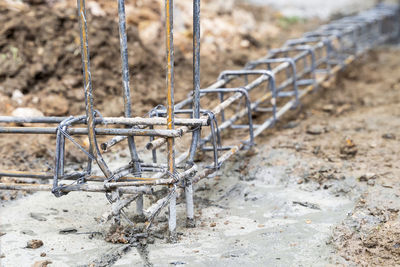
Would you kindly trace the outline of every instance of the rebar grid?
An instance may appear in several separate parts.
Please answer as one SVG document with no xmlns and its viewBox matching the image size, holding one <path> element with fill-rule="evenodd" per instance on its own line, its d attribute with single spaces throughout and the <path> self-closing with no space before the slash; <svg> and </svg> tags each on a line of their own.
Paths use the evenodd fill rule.
<svg viewBox="0 0 400 267">
<path fill-rule="evenodd" d="M 103 192 L 113 206 L 109 218 L 119 225 L 121 215 L 133 226 L 122 210 L 136 200 L 136 213 L 146 217 L 148 230 L 163 207 L 169 205 L 169 232 L 171 241 L 176 241 L 176 199 L 184 192 L 186 204 L 187 227 L 194 227 L 193 184 L 217 171 L 225 161 L 238 151 L 254 146 L 256 137 L 275 124 L 277 120 L 300 103 L 302 98 L 351 63 L 356 58 L 370 49 L 389 40 L 398 38 L 400 30 L 398 6 L 381 4 L 357 15 L 340 19 L 320 27 L 315 31 L 306 33 L 300 38 L 287 41 L 282 48 L 272 50 L 263 58 L 250 62 L 241 70 L 230 70 L 222 72 L 215 83 L 204 89 L 200 89 L 200 0 L 193 0 L 193 90 L 185 100 L 174 105 L 173 0 L 165 0 L 165 18 L 167 71 L 166 76 L 167 100 L 165 106 L 160 105 L 150 110 L 147 117 L 132 117 L 125 14 L 125 0 L 118 0 L 118 5 L 124 108 L 124 118 L 103 117 L 95 110 L 90 68 L 90 60 L 87 30 L 88 24 L 84 0 L 77 0 L 78 14 L 80 26 L 81 47 L 86 114 L 81 116 L 59 117 L 20 117 L 0 116 L 0 123 L 7 125 L 0 127 L 0 134 L 50 134 L 56 137 L 55 160 L 54 169 L 52 173 L 40 172 L 0 171 L 0 177 L 30 178 L 36 180 L 53 180 L 53 184 L 11 183 L 0 183 L 0 190 L 51 191 L 57 198 L 72 191 Z M 79 172 L 65 172 L 65 144 L 68 139 L 88 156 L 87 167 Z M 102 154 L 126 139 L 131 159 L 130 163 L 115 170 L 110 169 Z M 146 209 L 143 206 L 143 196 L 152 194 L 161 187 L 168 187 L 168 194 Z M 87 135 L 90 145 L 88 151 L 74 139 L 73 135 Z M 6 126 L 11 123 L 45 124 L 49 126 L 43 127 Z M 137 149 L 136 138 L 149 137 L 144 149 Z M 115 136 L 107 142 L 99 144 L 96 137 L 102 135 Z M 177 138 L 189 148 L 185 151 L 178 151 L 175 144 Z M 92 166 L 94 160 L 103 175 L 95 175 Z M 150 152 L 152 160 L 148 163 L 141 160 Z M 165 144 L 167 149 L 160 161 L 159 153 Z M 196 155 L 205 153 L 201 162 L 196 161 Z"/>
</svg>

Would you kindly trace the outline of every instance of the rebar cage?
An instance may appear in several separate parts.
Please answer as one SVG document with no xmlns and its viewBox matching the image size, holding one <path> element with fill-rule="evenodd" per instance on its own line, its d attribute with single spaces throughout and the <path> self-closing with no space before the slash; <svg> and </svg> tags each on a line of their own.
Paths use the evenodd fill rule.
<svg viewBox="0 0 400 267">
<path fill-rule="evenodd" d="M 351 63 L 355 58 L 376 46 L 399 36 L 399 6 L 380 4 L 373 8 L 354 16 L 338 19 L 311 32 L 306 33 L 300 38 L 287 41 L 282 48 L 272 50 L 264 57 L 247 63 L 243 69 L 222 71 L 215 83 L 204 89 L 200 89 L 200 0 L 193 0 L 193 90 L 186 99 L 174 104 L 174 75 L 173 0 L 165 0 L 165 17 L 167 69 L 166 78 L 167 99 L 165 105 L 159 105 L 142 117 L 133 117 L 130 93 L 130 77 L 128 65 L 128 49 L 124 0 L 118 0 L 119 28 L 124 107 L 124 117 L 102 117 L 94 106 L 87 28 L 88 24 L 84 0 L 76 0 L 80 27 L 81 47 L 86 114 L 81 116 L 59 117 L 20 117 L 0 116 L 0 134 L 50 134 L 56 137 L 54 168 L 52 173 L 42 172 L 0 171 L 0 177 L 15 177 L 21 179 L 52 180 L 53 184 L 33 183 L 0 183 L 0 190 L 50 191 L 58 198 L 72 191 L 104 192 L 112 207 L 109 218 L 118 225 L 122 217 L 132 224 L 122 210 L 136 200 L 136 214 L 146 217 L 148 230 L 162 208 L 169 205 L 169 232 L 172 242 L 176 236 L 176 198 L 184 192 L 186 204 L 187 227 L 194 227 L 193 184 L 217 171 L 225 161 L 238 151 L 255 146 L 255 138 L 265 130 L 273 126 L 282 115 L 299 104 L 302 98 Z M 88 156 L 86 168 L 80 171 L 68 171 L 65 167 L 65 144 L 68 140 Z M 117 144 L 126 142 L 130 153 L 130 164 L 112 170 L 102 154 Z M 166 195 L 145 209 L 143 205 L 143 197 L 161 188 L 168 188 Z M 72 136 L 83 135 L 88 137 L 90 145 L 88 151 Z M 139 150 L 136 146 L 138 138 L 148 138 L 144 148 Z M 109 141 L 99 144 L 96 136 L 113 136 Z M 177 138 L 188 150 L 177 149 L 175 143 Z M 92 166 L 94 162 L 100 170 L 101 175 L 95 175 Z M 22 123 L 48 125 L 39 127 L 23 126 Z M 200 161 L 195 159 L 198 154 L 203 154 Z M 11 128 L 10 123 L 19 125 Z"/>
</svg>

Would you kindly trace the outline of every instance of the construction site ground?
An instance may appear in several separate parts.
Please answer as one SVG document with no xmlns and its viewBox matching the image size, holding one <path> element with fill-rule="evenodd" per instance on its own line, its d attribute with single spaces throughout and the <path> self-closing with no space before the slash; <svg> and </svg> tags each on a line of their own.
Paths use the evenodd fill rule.
<svg viewBox="0 0 400 267">
<path fill-rule="evenodd" d="M 400 49 L 396 44 L 379 48 L 360 58 L 335 79 L 306 98 L 300 107 L 292 111 L 272 129 L 267 131 L 256 140 L 257 145 L 251 151 L 242 151 L 224 165 L 218 174 L 196 185 L 195 202 L 196 228 L 185 229 L 185 211 L 183 199 L 178 203 L 178 244 L 169 244 L 166 239 L 166 214 L 164 210 L 156 224 L 157 232 L 138 248 L 104 241 L 110 225 L 102 222 L 102 215 L 111 209 L 103 194 L 71 193 L 58 199 L 48 192 L 29 194 L 25 192 L 1 193 L 0 214 L 0 266 L 88 266 L 184 265 L 193 266 L 239 266 L 245 264 L 279 266 L 325 266 L 329 265 L 370 266 L 394 266 L 400 264 L 400 221 L 398 215 L 400 207 L 399 159 L 400 155 L 399 131 L 400 125 Z M 0 65 L 1 113 L 7 116 L 18 107 L 34 107 L 48 115 L 82 114 L 84 110 L 81 82 L 79 51 L 71 58 L 67 58 L 65 49 L 76 50 L 79 44 L 74 42 L 78 34 L 74 9 L 59 9 L 49 14 L 46 6 L 38 5 L 24 11 L 0 7 L 0 20 L 4 26 L 0 31 L 1 60 L 11 57 L 7 65 Z M 264 55 L 269 47 L 276 47 L 289 38 L 300 36 L 302 32 L 316 28 L 321 22 L 314 20 L 292 22 L 268 10 L 257 10 L 250 6 L 242 6 L 241 10 L 255 12 L 257 20 L 266 20 L 280 31 L 278 35 L 270 28 L 269 38 L 247 35 L 232 43 L 233 48 L 221 48 L 218 54 L 202 55 L 202 84 L 206 85 L 214 81 L 219 72 L 226 69 L 238 69 L 248 61 Z M 108 116 L 119 116 L 123 110 L 114 110 L 120 100 L 119 61 L 118 43 L 113 44 L 108 35 L 115 31 L 104 17 L 94 17 L 92 47 L 95 65 L 102 66 L 97 74 L 97 87 L 106 89 L 98 92 L 98 109 Z M 164 72 L 161 57 L 155 57 L 157 46 L 145 45 L 131 26 L 132 44 L 132 67 L 136 66 L 134 78 L 134 94 L 143 104 L 135 110 L 139 115 L 163 101 Z M 11 168 L 43 170 L 39 167 L 52 165 L 54 140 L 46 136 L 27 142 L 16 135 L 0 138 L 1 168 Z M 191 75 L 191 62 L 184 49 L 187 40 L 182 40 L 182 49 L 177 49 L 177 87 L 187 89 L 178 90 L 177 98 L 181 99 L 190 91 Z M 107 160 L 116 164 L 129 153 L 119 145 L 116 154 L 106 154 Z M 31 47 L 19 39 L 24 31 L 39 33 L 33 40 Z M 44 53 L 50 61 L 38 67 L 33 60 L 36 53 Z M 78 153 L 67 155 L 72 166 L 78 166 L 84 156 Z M 27 242 L 34 239 L 43 241 L 43 245 L 37 248 L 27 248 Z M 21 88 L 22 98 L 11 88 Z M 271 12 L 269 16 L 261 16 L 262 12 Z M 8 75 L 14 69 L 16 75 Z M 117 104 L 107 105 L 112 100 Z"/>
</svg>

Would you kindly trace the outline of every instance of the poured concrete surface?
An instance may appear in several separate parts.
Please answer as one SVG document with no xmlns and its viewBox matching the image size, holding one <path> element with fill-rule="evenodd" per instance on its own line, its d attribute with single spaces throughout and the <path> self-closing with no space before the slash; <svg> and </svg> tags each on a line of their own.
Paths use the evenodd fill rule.
<svg viewBox="0 0 400 267">
<path fill-rule="evenodd" d="M 181 263 L 203 266 L 215 265 L 220 266 L 237 266 L 244 263 L 257 265 L 268 264 L 283 266 L 302 264 L 306 266 L 321 264 L 335 263 L 339 260 L 333 255 L 333 249 L 326 244 L 329 240 L 331 227 L 343 220 L 353 206 L 350 196 L 337 197 L 328 191 L 314 191 L 315 184 L 304 186 L 296 184 L 298 177 L 290 175 L 291 170 L 301 163 L 300 159 L 292 154 L 290 150 L 264 148 L 267 152 L 259 154 L 253 158 L 249 167 L 256 180 L 248 181 L 241 181 L 235 169 L 236 162 L 228 162 L 219 178 L 209 179 L 207 190 L 196 193 L 197 212 L 201 209 L 201 215 L 197 219 L 197 229 L 187 229 L 182 227 L 184 220 L 184 203 L 179 204 L 180 226 L 177 230 L 183 233 L 178 244 L 170 244 L 158 239 L 155 245 L 149 245 L 149 261 L 156 266 L 164 266 L 170 263 Z M 95 220 L 110 208 L 102 194 L 72 193 L 61 198 L 55 198 L 49 193 L 41 192 L 3 205 L 1 209 L 1 220 L 0 231 L 6 233 L 1 239 L 2 253 L 6 256 L 2 260 L 2 266 L 21 266 L 49 258 L 55 266 L 73 266 L 87 264 L 113 251 L 121 246 L 104 242 L 101 237 L 94 234 L 94 238 L 89 239 L 90 233 L 95 232 L 105 233 L 106 227 Z M 115 266 L 129 266 L 143 264 L 142 258 L 136 250 L 132 250 L 115 264 Z M 37 249 L 24 248 L 30 239 L 41 239 L 45 245 Z M 297 205 L 292 201 L 309 202 L 319 206 L 320 210 Z M 286 158 L 288 165 L 275 167 L 270 163 Z M 67 228 L 74 228 L 79 232 L 62 235 L 58 232 Z M 31 214 L 37 215 L 44 220 L 34 219 Z M 46 252 L 46 257 L 39 257 L 42 252 Z M 202 201 L 208 198 L 211 202 Z"/>
<path fill-rule="evenodd" d="M 291 171 L 302 162 L 289 150 L 277 150 L 264 146 L 265 152 L 252 158 L 249 167 L 255 180 L 242 182 L 239 178 L 240 174 L 234 170 L 239 162 L 231 162 L 226 165 L 219 181 L 208 181 L 210 190 L 196 194 L 199 198 L 211 198 L 211 204 L 206 204 L 201 210 L 201 215 L 197 220 L 198 227 L 194 229 L 179 228 L 183 236 L 178 243 L 173 245 L 161 242 L 149 246 L 149 261 L 156 266 L 186 264 L 190 266 L 240 266 L 247 263 L 253 266 L 325 266 L 343 261 L 335 256 L 333 248 L 328 245 L 332 226 L 343 220 L 353 207 L 352 196 L 337 197 L 329 191 L 315 191 L 315 184 L 309 184 L 305 186 L 298 185 L 296 181 L 299 177 L 290 175 Z M 127 266 L 138 265 L 142 263 L 140 256 L 136 253 L 130 253 L 116 263 L 115 266 Z M 320 206 L 318 210 L 297 205 L 292 202 L 308 202 Z M 284 166 L 274 167 L 269 164 L 286 158 L 288 164 Z"/>
</svg>

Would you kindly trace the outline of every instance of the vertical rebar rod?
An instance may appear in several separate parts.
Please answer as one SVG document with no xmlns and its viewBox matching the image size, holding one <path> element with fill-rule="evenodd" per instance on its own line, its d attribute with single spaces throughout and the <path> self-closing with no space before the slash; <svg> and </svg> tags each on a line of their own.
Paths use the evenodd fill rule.
<svg viewBox="0 0 400 267">
<path fill-rule="evenodd" d="M 165 23 L 166 31 L 166 45 L 167 67 L 166 81 L 167 87 L 167 129 L 170 130 L 174 129 L 174 58 L 173 35 L 173 0 L 165 0 L 165 9 L 166 19 Z M 176 192 L 172 186 L 169 190 L 174 190 L 169 203 L 169 237 L 171 242 L 176 242 Z M 167 161 L 168 167 L 168 171 L 173 177 L 175 174 L 175 159 L 174 142 L 174 138 L 167 138 L 167 146 L 168 156 Z"/>
<path fill-rule="evenodd" d="M 87 54 L 85 57 L 85 54 L 89 52 L 84 49 L 84 42 L 86 42 L 86 18 L 85 1 L 77 0 L 78 17 L 79 21 L 80 33 L 81 57 L 83 72 L 83 80 L 84 84 L 85 98 L 86 116 L 88 116 L 88 100 L 86 96 L 87 87 L 86 85 L 90 75 L 86 75 L 87 71 L 86 67 L 85 58 L 87 58 Z M 92 158 L 88 157 L 87 173 L 90 175 L 91 174 L 92 166 Z M 89 142 L 89 154 L 93 155 L 93 147 L 91 142 Z"/>
<path fill-rule="evenodd" d="M 93 90 L 92 85 L 90 67 L 90 61 L 88 41 L 87 30 L 86 10 L 85 5 L 85 0 L 77 0 L 79 14 L 78 14 L 80 26 L 80 31 L 81 49 L 82 59 L 83 75 L 85 95 L 85 101 L 87 121 L 89 142 L 91 146 L 91 152 L 95 152 L 94 156 L 100 168 L 106 177 L 110 178 L 112 175 L 103 158 L 98 147 L 95 133 L 94 110 Z"/>
<path fill-rule="evenodd" d="M 93 91 L 91 79 L 90 66 L 90 61 L 88 41 L 87 30 L 86 10 L 85 5 L 85 0 L 77 0 L 79 15 L 78 13 L 80 28 L 80 35 L 81 47 L 82 61 L 85 98 L 86 116 L 88 131 L 88 135 L 90 146 L 90 154 L 94 154 L 93 155 L 99 167 L 104 174 L 106 178 L 111 178 L 113 174 L 112 173 L 105 162 L 98 147 L 95 132 L 95 124 L 94 117 L 95 113 L 94 106 Z M 114 200 L 112 205 L 115 205 L 119 198 L 117 190 L 113 190 L 112 195 Z M 114 224 L 120 224 L 120 214 L 114 215 Z"/>
<path fill-rule="evenodd" d="M 192 118 L 200 118 L 200 0 L 193 0 L 193 101 L 192 105 L 193 111 Z M 185 190 L 186 206 L 187 219 L 186 226 L 189 227 L 195 227 L 194 216 L 193 193 L 193 187 L 190 178 L 186 180 Z M 201 128 L 200 127 L 193 132 L 192 139 L 189 156 L 189 164 L 192 165 L 194 160 L 195 155 L 198 145 L 200 137 Z"/>
<path fill-rule="evenodd" d="M 119 26 L 120 44 L 120 48 L 122 67 L 122 77 L 124 92 L 124 109 L 125 117 L 130 118 L 132 115 L 131 109 L 130 88 L 130 81 L 129 70 L 128 55 L 126 25 L 125 4 L 125 0 L 118 0 Z M 135 173 L 135 176 L 141 177 L 141 168 L 138 154 L 136 148 L 135 142 L 133 136 L 128 136 L 128 144 L 131 157 L 133 164 L 133 169 Z M 138 214 L 143 214 L 143 195 L 140 195 L 136 201 L 136 209 Z"/>
</svg>

